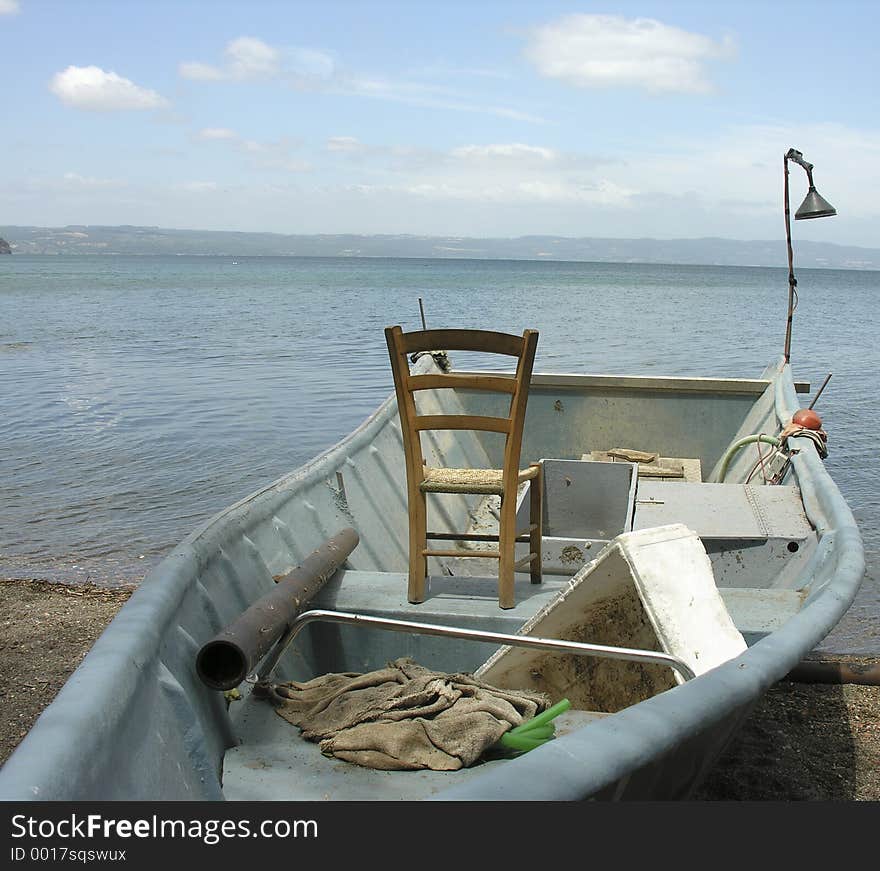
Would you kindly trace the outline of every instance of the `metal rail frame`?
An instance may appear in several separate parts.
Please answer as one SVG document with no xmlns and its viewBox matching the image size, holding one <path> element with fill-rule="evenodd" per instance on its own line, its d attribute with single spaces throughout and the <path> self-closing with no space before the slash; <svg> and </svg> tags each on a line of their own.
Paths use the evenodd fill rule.
<svg viewBox="0 0 880 871">
<path fill-rule="evenodd" d="M 485 642 L 630 661 L 645 662 L 669 666 L 686 681 L 693 679 L 696 675 L 690 667 L 679 658 L 662 652 L 594 644 L 564 640 L 502 633 L 379 617 L 348 612 L 316 609 L 301 613 L 289 626 L 267 658 L 263 666 L 248 681 L 260 684 L 268 682 L 282 655 L 298 634 L 307 624 L 320 621 L 383 629 L 391 631 L 437 636 Z"/>
</svg>

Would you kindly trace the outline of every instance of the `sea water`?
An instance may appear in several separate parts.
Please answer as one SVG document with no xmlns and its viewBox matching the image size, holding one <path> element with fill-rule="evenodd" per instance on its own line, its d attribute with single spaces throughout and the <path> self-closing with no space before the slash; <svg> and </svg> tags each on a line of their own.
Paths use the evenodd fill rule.
<svg viewBox="0 0 880 871">
<path fill-rule="evenodd" d="M 419 329 L 421 299 L 428 326 L 492 328 L 517 333 L 528 327 L 540 330 L 536 371 L 757 378 L 783 351 L 788 285 L 785 268 L 433 259 L 13 255 L 0 258 L 0 576 L 107 584 L 137 581 L 197 525 L 225 507 L 302 464 L 349 433 L 393 390 L 382 328 L 390 324 Z M 855 514 L 865 543 L 868 571 L 857 601 L 823 647 L 840 652 L 880 653 L 880 491 L 871 411 L 876 405 L 880 333 L 876 312 L 880 271 L 800 269 L 792 346 L 793 375 L 812 384 L 805 406 L 830 372 L 832 377 L 816 405 L 830 438 L 826 465 Z"/>
</svg>

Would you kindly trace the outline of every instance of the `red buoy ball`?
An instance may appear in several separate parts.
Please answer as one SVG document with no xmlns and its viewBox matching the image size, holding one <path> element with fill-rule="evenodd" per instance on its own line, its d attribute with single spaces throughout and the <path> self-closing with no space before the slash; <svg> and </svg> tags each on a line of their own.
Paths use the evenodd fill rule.
<svg viewBox="0 0 880 871">
<path fill-rule="evenodd" d="M 811 409 L 801 409 L 794 414 L 791 422 L 803 428 L 813 430 L 819 430 L 822 426 L 822 422 L 821 418 L 816 412 Z"/>
</svg>

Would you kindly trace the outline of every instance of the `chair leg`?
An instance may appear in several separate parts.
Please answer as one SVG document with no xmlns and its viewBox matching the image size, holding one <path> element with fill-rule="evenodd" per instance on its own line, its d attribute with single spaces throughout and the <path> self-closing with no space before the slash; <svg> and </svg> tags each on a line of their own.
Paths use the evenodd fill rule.
<svg viewBox="0 0 880 871">
<path fill-rule="evenodd" d="M 530 502 L 529 523 L 537 528 L 531 529 L 529 547 L 530 553 L 534 555 L 530 563 L 530 578 L 532 584 L 540 584 L 542 580 L 542 540 L 543 518 L 542 514 L 543 508 L 542 504 L 543 498 L 543 466 L 539 463 L 533 463 L 530 467 L 536 467 L 538 471 L 536 476 L 529 482 L 529 494 Z"/>
<path fill-rule="evenodd" d="M 408 601 L 413 604 L 418 604 L 424 601 L 426 593 L 427 559 L 423 553 L 427 546 L 426 496 L 420 491 L 409 493 L 409 565 L 408 588 Z"/>
<path fill-rule="evenodd" d="M 514 573 L 515 557 L 516 521 L 516 501 L 514 492 L 511 498 L 502 497 L 499 526 L 499 576 L 498 580 L 499 596 L 499 607 L 506 609 L 513 608 L 515 604 Z"/>
</svg>

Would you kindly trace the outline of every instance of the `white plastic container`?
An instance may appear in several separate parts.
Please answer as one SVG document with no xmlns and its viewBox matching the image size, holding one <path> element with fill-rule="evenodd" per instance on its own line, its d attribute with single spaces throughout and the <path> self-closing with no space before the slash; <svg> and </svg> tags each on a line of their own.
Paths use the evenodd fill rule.
<svg viewBox="0 0 880 871">
<path fill-rule="evenodd" d="M 746 643 L 733 623 L 716 586 L 709 558 L 697 534 L 680 523 L 623 533 L 605 546 L 594 561 L 584 566 L 556 598 L 522 626 L 520 634 L 664 652 L 683 660 L 698 676 L 745 651 Z M 675 686 L 684 679 L 668 666 L 605 658 L 503 647 L 475 672 L 478 677 L 500 687 L 534 689 L 548 693 L 554 702 L 567 697 L 575 709 L 614 712 Z"/>
</svg>

